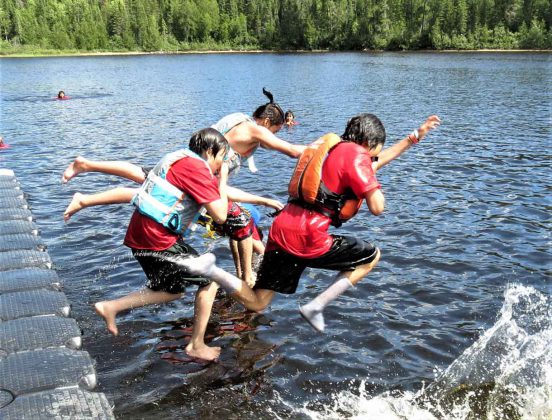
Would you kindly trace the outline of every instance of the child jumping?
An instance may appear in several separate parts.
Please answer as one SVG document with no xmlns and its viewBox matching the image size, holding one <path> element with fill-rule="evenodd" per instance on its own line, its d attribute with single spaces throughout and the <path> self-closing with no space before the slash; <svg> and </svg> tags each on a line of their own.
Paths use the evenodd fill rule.
<svg viewBox="0 0 552 420">
<path fill-rule="evenodd" d="M 212 126 L 224 135 L 238 161 L 247 159 L 249 167 L 252 171 L 257 171 L 251 156 L 259 146 L 278 151 L 288 156 L 296 158 L 301 154 L 305 147 L 291 144 L 274 136 L 282 128 L 284 121 L 284 113 L 279 105 L 275 103 L 271 93 L 263 89 L 263 93 L 268 97 L 269 102 L 258 107 L 253 113 L 253 117 L 240 113 L 229 114 Z M 254 228 L 250 219 L 239 206 L 230 206 L 224 233 L 230 237 L 230 248 L 237 251 L 232 253 L 237 271 L 248 284 L 253 284 L 252 260 Z M 144 170 L 140 167 L 127 162 L 117 161 L 94 161 L 78 156 L 65 170 L 62 177 L 62 183 L 66 183 L 74 177 L 84 172 L 101 172 L 124 177 L 139 183 L 143 182 L 145 175 Z M 75 194 L 64 214 L 64 219 L 68 220 L 72 215 L 83 208 L 95 205 L 126 203 L 130 202 L 136 191 L 128 188 L 116 188 L 97 194 L 91 195 Z M 279 210 L 283 207 L 279 202 L 257 196 L 249 195 L 235 201 L 269 206 Z"/>
<path fill-rule="evenodd" d="M 182 265 L 191 271 L 216 281 L 234 298 L 253 311 L 262 311 L 269 305 L 275 293 L 294 294 L 302 273 L 306 267 L 339 271 L 333 284 L 309 303 L 300 307 L 300 313 L 316 331 L 323 332 L 325 327 L 323 311 L 326 306 L 368 274 L 379 263 L 380 250 L 368 241 L 350 236 L 332 235 L 327 231 L 331 225 L 338 227 L 346 221 L 355 216 L 364 200 L 373 215 L 380 215 L 384 210 L 385 200 L 379 183 L 375 175 L 376 171 L 415 145 L 430 131 L 439 126 L 441 120 L 436 116 L 430 116 L 419 128 L 391 147 L 383 150 L 386 135 L 384 126 L 374 114 L 360 114 L 350 119 L 342 136 L 327 134 L 309 146 L 300 158 L 289 186 L 290 201 L 275 219 L 270 230 L 266 251 L 258 275 L 257 283 L 253 289 L 240 280 L 216 266 L 214 255 L 206 254 L 198 258 L 183 261 Z"/>
</svg>

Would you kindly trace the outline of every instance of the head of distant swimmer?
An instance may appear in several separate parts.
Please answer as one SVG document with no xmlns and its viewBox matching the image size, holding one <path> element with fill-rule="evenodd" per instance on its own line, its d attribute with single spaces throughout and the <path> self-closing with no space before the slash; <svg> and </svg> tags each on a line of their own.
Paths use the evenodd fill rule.
<svg viewBox="0 0 552 420">
<path fill-rule="evenodd" d="M 228 143 L 225 137 L 218 131 L 212 128 L 205 128 L 194 133 L 190 139 L 189 144 L 189 149 L 206 160 L 213 173 L 217 173 L 220 169 L 224 159 L 229 149 Z"/>
<path fill-rule="evenodd" d="M 62 99 L 66 96 L 65 95 L 64 91 L 59 91 L 58 94 L 58 99 Z"/>
<path fill-rule="evenodd" d="M 257 123 L 258 124 L 263 126 L 270 130 L 274 134 L 278 132 L 282 128 L 284 121 L 284 113 L 281 107 L 275 102 L 272 94 L 263 87 L 263 93 L 269 100 L 269 102 L 265 104 L 260 106 L 254 111 L 253 116 Z"/>
<path fill-rule="evenodd" d="M 290 110 L 288 110 L 285 114 L 285 122 L 286 124 L 290 124 L 293 123 L 294 119 L 294 115 L 292 111 Z"/>
<path fill-rule="evenodd" d="M 381 151 L 384 145 L 386 136 L 384 125 L 379 118 L 372 114 L 366 113 L 362 113 L 350 119 L 347 124 L 345 131 L 341 137 L 345 141 L 349 141 L 360 145 L 369 151 L 371 156 L 377 156 Z"/>
</svg>

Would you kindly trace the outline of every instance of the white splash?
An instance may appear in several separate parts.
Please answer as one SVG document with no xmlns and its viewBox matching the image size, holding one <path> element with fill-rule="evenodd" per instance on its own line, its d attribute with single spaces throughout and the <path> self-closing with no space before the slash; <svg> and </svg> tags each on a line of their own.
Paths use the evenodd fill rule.
<svg viewBox="0 0 552 420">
<path fill-rule="evenodd" d="M 543 294 L 531 287 L 512 285 L 506 290 L 504 303 L 498 321 L 442 373 L 430 386 L 415 393 L 404 392 L 399 395 L 389 393 L 373 396 L 366 393 L 364 382 L 356 392 L 341 392 L 333 396 L 332 403 L 321 410 L 315 410 L 304 407 L 294 410 L 299 414 L 315 419 L 341 418 L 389 420 L 470 420 L 474 419 L 501 420 L 509 419 L 532 420 L 552 420 L 552 297 Z"/>
</svg>

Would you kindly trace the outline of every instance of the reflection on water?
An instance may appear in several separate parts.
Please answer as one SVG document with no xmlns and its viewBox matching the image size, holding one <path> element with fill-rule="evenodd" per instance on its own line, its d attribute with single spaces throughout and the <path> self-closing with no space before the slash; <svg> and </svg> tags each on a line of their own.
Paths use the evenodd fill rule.
<svg viewBox="0 0 552 420">
<path fill-rule="evenodd" d="M 550 309 L 551 281 L 550 229 L 551 197 L 550 161 L 552 78 L 549 54 L 287 54 L 1 59 L 2 84 L 0 133 L 11 148 L 0 151 L 0 166 L 16 170 L 85 336 L 85 348 L 96 358 L 101 390 L 107 393 L 120 417 L 338 418 L 342 417 L 427 419 L 432 418 L 549 418 L 551 411 Z M 90 306 L 95 301 L 115 298 L 141 288 L 145 279 L 141 269 L 121 243 L 132 209 L 129 205 L 86 209 L 64 224 L 61 214 L 75 191 L 92 192 L 127 183 L 108 176 L 87 174 L 60 185 L 62 169 L 77 155 L 152 165 L 164 154 L 182 146 L 193 131 L 209 125 L 231 111 L 251 112 L 263 103 L 262 86 L 269 88 L 284 109 L 293 109 L 300 124 L 279 134 L 285 139 L 305 145 L 328 131 L 341 133 L 349 117 L 361 111 L 377 113 L 386 126 L 389 145 L 412 130 L 430 114 L 439 113 L 444 125 L 378 175 L 386 197 L 386 213 L 377 219 L 364 210 L 340 230 L 376 242 L 383 252 L 376 271 L 326 310 L 327 335 L 316 334 L 298 317 L 297 304 L 310 300 L 331 282 L 332 272 L 306 271 L 296 296 L 279 296 L 264 315 L 247 314 L 223 298 L 209 325 L 209 340 L 223 348 L 221 362 L 204 365 L 187 359 L 183 351 L 192 321 L 193 289 L 181 300 L 159 307 L 140 308 L 119 316 L 120 337 L 111 337 Z M 284 201 L 294 160 L 259 149 L 255 176 L 244 169 L 231 183 L 241 188 Z M 226 242 L 195 236 L 192 246 L 211 250 L 225 269 L 233 266 Z M 61 88 L 73 99 L 65 102 L 51 99 Z M 270 226 L 269 209 L 261 225 Z"/>
</svg>

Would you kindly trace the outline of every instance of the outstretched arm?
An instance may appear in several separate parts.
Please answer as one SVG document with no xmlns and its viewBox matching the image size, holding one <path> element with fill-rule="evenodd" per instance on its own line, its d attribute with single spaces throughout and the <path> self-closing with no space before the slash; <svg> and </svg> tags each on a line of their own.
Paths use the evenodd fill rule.
<svg viewBox="0 0 552 420">
<path fill-rule="evenodd" d="M 393 160 L 398 157 L 412 146 L 422 140 L 428 132 L 438 127 L 441 121 L 437 115 L 432 115 L 426 119 L 426 121 L 417 129 L 418 137 L 417 139 L 414 132 L 410 134 L 392 146 L 379 153 L 377 163 L 374 164 L 374 170 L 378 170 Z"/>
<path fill-rule="evenodd" d="M 228 194 L 228 198 L 233 201 L 240 202 L 248 203 L 270 207 L 280 211 L 284 206 L 283 204 L 276 200 L 271 199 L 256 195 L 248 193 L 237 188 L 228 186 L 227 189 Z"/>
<path fill-rule="evenodd" d="M 251 125 L 252 134 L 251 132 L 252 137 L 259 141 L 262 147 L 269 149 L 275 150 L 294 158 L 298 158 L 307 146 L 292 144 L 275 136 L 271 131 L 264 127 L 255 125 Z"/>
</svg>

